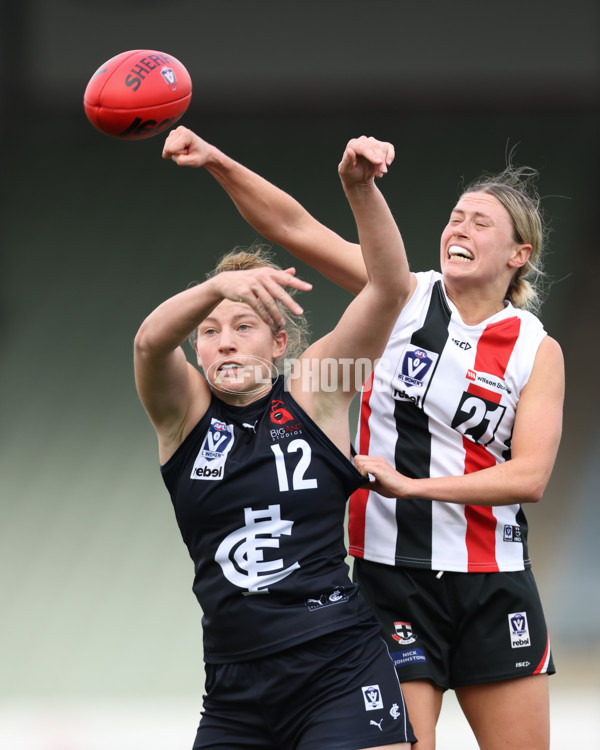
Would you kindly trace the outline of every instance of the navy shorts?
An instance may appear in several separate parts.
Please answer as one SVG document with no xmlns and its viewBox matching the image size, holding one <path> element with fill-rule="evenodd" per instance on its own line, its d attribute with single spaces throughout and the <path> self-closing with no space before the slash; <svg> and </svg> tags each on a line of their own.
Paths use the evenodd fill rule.
<svg viewBox="0 0 600 750">
<path fill-rule="evenodd" d="M 401 682 L 419 679 L 431 680 L 443 689 L 492 682 L 540 673 L 554 674 L 555 670 L 550 648 L 549 636 L 537 587 L 531 570 L 512 572 L 474 573 L 438 572 L 424 569 L 389 566 L 357 558 L 354 562 L 354 578 L 383 626 L 383 633 Z"/>
<path fill-rule="evenodd" d="M 404 742 L 416 742 L 407 715 L 401 688 L 378 624 L 374 620 L 368 624 L 333 632 L 268 657 L 230 664 L 206 664 L 206 691 L 202 715 L 193 750 L 225 750 L 250 748 L 264 750 L 350 750 Z"/>
</svg>

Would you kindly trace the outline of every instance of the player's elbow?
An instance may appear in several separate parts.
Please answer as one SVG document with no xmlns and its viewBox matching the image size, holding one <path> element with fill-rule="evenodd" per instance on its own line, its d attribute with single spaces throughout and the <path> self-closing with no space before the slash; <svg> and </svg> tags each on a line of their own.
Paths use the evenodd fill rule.
<svg viewBox="0 0 600 750">
<path fill-rule="evenodd" d="M 525 502 L 534 504 L 539 502 L 542 498 L 544 493 L 544 488 L 538 487 L 528 493 L 528 494 L 524 501 Z"/>
<path fill-rule="evenodd" d="M 370 279 L 365 286 L 371 291 L 377 301 L 377 304 L 380 310 L 380 315 L 385 314 L 389 316 L 395 321 L 397 317 L 404 308 L 410 296 L 410 287 L 405 283 L 404 279 Z"/>
<path fill-rule="evenodd" d="M 139 328 L 134 339 L 134 353 L 136 357 L 144 359 L 152 356 L 153 353 L 158 353 L 160 349 L 159 342 L 153 328 L 146 319 Z"/>
<path fill-rule="evenodd" d="M 549 480 L 549 475 L 542 473 L 537 474 L 533 471 L 522 484 L 522 503 L 537 503 L 542 500 Z"/>
<path fill-rule="evenodd" d="M 134 341 L 134 351 L 139 354 L 141 354 L 148 350 L 149 342 L 148 332 L 148 328 L 146 322 L 144 321 L 138 330 L 135 336 Z"/>
</svg>

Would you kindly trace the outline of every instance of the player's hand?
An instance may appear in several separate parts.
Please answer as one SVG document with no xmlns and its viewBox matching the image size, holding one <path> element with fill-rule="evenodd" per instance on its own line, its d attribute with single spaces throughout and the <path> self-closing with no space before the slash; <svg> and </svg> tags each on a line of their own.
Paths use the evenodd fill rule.
<svg viewBox="0 0 600 750">
<path fill-rule="evenodd" d="M 399 498 L 407 496 L 409 479 L 395 470 L 385 459 L 381 457 L 358 454 L 354 459 L 355 466 L 369 481 L 367 488 L 389 498 Z"/>
<path fill-rule="evenodd" d="M 168 134 L 163 148 L 162 157 L 174 161 L 177 165 L 182 166 L 200 167 L 206 164 L 214 147 L 202 139 L 191 130 L 183 126 L 178 126 Z"/>
<path fill-rule="evenodd" d="M 241 303 L 247 304 L 254 309 L 261 318 L 271 326 L 282 328 L 286 322 L 277 304 L 280 303 L 297 316 L 303 313 L 302 307 L 295 301 L 286 288 L 290 288 L 302 291 L 309 291 L 313 288 L 311 284 L 296 277 L 294 267 L 282 270 L 266 267 L 255 269 L 223 272 L 215 276 L 211 281 L 222 298 Z"/>
<path fill-rule="evenodd" d="M 368 183 L 376 177 L 382 177 L 387 171 L 395 156 L 394 148 L 391 143 L 380 141 L 372 137 L 362 136 L 348 142 L 338 169 L 339 174 L 346 187 L 361 183 Z"/>
</svg>

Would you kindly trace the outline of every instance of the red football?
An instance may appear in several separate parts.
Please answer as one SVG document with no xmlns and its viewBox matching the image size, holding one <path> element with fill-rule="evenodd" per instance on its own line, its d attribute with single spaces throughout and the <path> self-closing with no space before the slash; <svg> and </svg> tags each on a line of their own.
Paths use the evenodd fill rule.
<svg viewBox="0 0 600 750">
<path fill-rule="evenodd" d="M 184 114 L 191 100 L 192 86 L 190 75 L 183 64 L 171 55 L 153 50 L 131 50 L 116 55 L 100 66 L 89 81 L 84 94 L 84 109 L 89 120 L 97 129 L 110 136 L 124 139 L 137 140 L 153 136 L 172 126 Z"/>
</svg>

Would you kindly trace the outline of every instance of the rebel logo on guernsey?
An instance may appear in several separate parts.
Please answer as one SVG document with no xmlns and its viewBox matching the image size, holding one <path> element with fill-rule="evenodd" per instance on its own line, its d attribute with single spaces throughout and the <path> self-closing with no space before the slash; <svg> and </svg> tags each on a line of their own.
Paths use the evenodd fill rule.
<svg viewBox="0 0 600 750">
<path fill-rule="evenodd" d="M 190 475 L 191 479 L 208 480 L 216 481 L 222 479 L 227 456 L 234 443 L 234 430 L 233 425 L 225 423 L 212 417 L 210 426 L 195 461 Z"/>
</svg>

